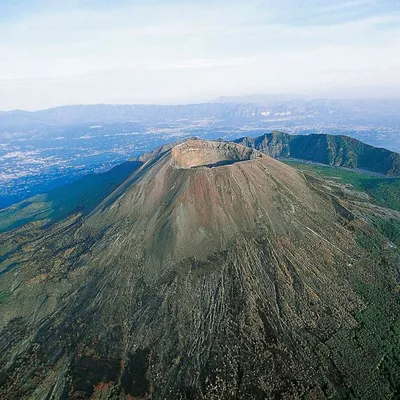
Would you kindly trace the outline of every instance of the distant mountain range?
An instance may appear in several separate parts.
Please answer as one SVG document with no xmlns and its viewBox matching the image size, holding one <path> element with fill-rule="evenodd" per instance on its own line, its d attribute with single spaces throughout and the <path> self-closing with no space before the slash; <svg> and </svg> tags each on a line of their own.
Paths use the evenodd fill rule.
<svg viewBox="0 0 400 400">
<path fill-rule="evenodd" d="M 292 135 L 282 132 L 275 131 L 255 138 L 244 137 L 235 141 L 235 142 L 258 150 L 275 158 L 295 158 L 334 166 L 338 166 L 356 169 L 363 169 L 391 176 L 400 176 L 400 154 L 386 149 L 373 147 L 350 137 L 339 135 L 313 134 L 309 135 Z"/>
<path fill-rule="evenodd" d="M 225 119 L 263 119 L 286 118 L 322 118 L 338 122 L 343 119 L 347 121 L 354 120 L 366 120 L 371 121 L 382 117 L 398 119 L 400 114 L 400 100 L 329 100 L 325 99 L 307 100 L 298 99 L 292 100 L 286 100 L 279 97 L 250 97 L 237 98 L 221 98 L 213 103 L 178 105 L 112 105 L 108 104 L 64 106 L 32 112 L 17 110 L 4 112 L 0 112 L 0 129 L 45 126 L 54 125 L 58 126 L 65 125 L 87 123 L 111 123 L 133 121 L 165 121 L 169 120 L 210 118 Z"/>
</svg>

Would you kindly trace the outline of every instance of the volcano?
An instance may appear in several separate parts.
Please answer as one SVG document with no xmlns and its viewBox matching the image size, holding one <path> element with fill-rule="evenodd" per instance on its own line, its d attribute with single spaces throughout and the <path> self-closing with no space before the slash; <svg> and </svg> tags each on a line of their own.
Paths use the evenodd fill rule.
<svg viewBox="0 0 400 400">
<path fill-rule="evenodd" d="M 1 304 L 1 399 L 269 399 L 382 398 L 398 392 L 397 368 L 398 312 L 396 270 L 397 260 L 386 240 L 370 225 L 366 216 L 372 213 L 390 214 L 394 212 L 369 205 L 334 185 L 305 174 L 258 151 L 235 143 L 188 140 L 146 156 L 147 161 L 86 217 L 72 216 L 61 222 L 45 227 L 32 224 L 1 236 L 3 272 L 0 288 L 7 296 Z M 375 242 L 375 252 L 368 251 L 363 243 Z"/>
</svg>

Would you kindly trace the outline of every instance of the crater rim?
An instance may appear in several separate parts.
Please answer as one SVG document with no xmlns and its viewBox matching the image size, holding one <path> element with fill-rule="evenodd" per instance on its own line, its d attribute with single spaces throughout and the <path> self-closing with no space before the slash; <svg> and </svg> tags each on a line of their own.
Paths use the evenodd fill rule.
<svg viewBox="0 0 400 400">
<path fill-rule="evenodd" d="M 262 153 L 254 149 L 231 142 L 208 141 L 196 139 L 197 140 L 188 140 L 173 147 L 172 150 L 172 162 L 174 167 L 180 169 L 213 168 L 235 164 L 241 162 L 251 161 L 259 157 L 263 157 Z"/>
</svg>

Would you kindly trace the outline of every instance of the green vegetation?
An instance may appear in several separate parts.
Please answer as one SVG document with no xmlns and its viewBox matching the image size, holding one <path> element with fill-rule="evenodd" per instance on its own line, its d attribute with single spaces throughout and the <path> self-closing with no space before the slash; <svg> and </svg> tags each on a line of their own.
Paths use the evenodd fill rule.
<svg viewBox="0 0 400 400">
<path fill-rule="evenodd" d="M 368 145 L 348 136 L 338 135 L 317 134 L 305 135 L 291 135 L 283 132 L 273 131 L 273 132 L 254 138 L 242 138 L 235 141 L 237 143 L 254 148 L 273 157 L 278 158 L 284 157 L 310 161 L 333 166 L 339 166 L 349 168 L 356 168 L 365 169 L 389 176 L 400 176 L 400 154 L 389 150 Z"/>
<path fill-rule="evenodd" d="M 376 219 L 372 221 L 373 224 L 379 232 L 388 238 L 396 245 L 400 247 L 400 220 L 392 219 L 386 220 L 380 219 Z"/>
<path fill-rule="evenodd" d="M 72 183 L 52 190 L 48 194 L 38 195 L 9 207 L 0 211 L 0 232 L 5 231 L 19 227 L 29 222 L 47 220 L 52 222 L 61 220 L 74 213 L 79 213 L 87 214 L 91 211 L 131 174 L 135 170 L 143 164 L 140 162 L 125 162 L 102 174 L 94 174 L 88 175 Z"/>
<path fill-rule="evenodd" d="M 0 294 L 0 304 L 4 303 L 6 300 L 11 294 L 10 292 L 6 291 L 1 291 Z"/>
<path fill-rule="evenodd" d="M 390 178 L 373 175 L 366 172 L 362 172 L 338 167 L 325 166 L 290 160 L 284 160 L 285 163 L 298 169 L 325 179 L 333 180 L 338 183 L 347 185 L 351 185 L 354 190 L 361 191 L 367 193 L 371 198 L 370 202 L 382 207 L 389 208 L 400 211 L 400 178 Z M 400 220 L 395 218 L 385 219 L 370 216 L 369 219 L 371 223 L 379 233 L 383 235 L 397 246 L 400 247 Z M 379 251 L 380 245 L 376 237 L 372 238 L 359 232 L 357 236 L 357 240 L 360 246 L 367 249 L 372 253 Z"/>
<path fill-rule="evenodd" d="M 363 172 L 337 167 L 325 166 L 289 160 L 282 160 L 287 164 L 303 171 L 311 173 L 323 178 L 337 181 L 338 183 L 349 184 L 356 190 L 365 192 L 372 197 L 374 203 L 380 206 L 398 210 L 400 210 L 400 178 L 390 178 L 373 175 Z"/>
</svg>

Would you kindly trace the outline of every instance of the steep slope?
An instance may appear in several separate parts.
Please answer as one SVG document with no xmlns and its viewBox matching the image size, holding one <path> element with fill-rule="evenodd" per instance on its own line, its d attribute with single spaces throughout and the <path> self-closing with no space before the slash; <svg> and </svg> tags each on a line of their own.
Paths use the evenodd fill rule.
<svg viewBox="0 0 400 400">
<path fill-rule="evenodd" d="M 314 134 L 308 135 L 291 135 L 281 132 L 276 131 L 256 138 L 242 138 L 235 141 L 237 143 L 254 148 L 267 154 L 273 157 L 291 157 L 330 165 L 364 169 L 391 176 L 400 176 L 400 154 L 381 148 L 371 146 L 349 137 L 340 135 Z"/>
<path fill-rule="evenodd" d="M 106 172 L 97 174 L 90 174 L 83 177 L 72 183 L 53 189 L 47 193 L 34 196 L 4 209 L 0 209 L 0 232 L 10 230 L 34 221 L 40 221 L 53 222 L 65 218 L 74 213 L 79 213 L 88 214 L 102 200 L 106 197 L 122 183 L 130 174 L 141 166 L 143 162 L 135 161 L 129 161 L 114 167 L 110 170 Z"/>
<path fill-rule="evenodd" d="M 44 231 L 24 228 L 1 237 L 2 260 L 1 297 L 1 398 L 14 399 L 124 399 L 315 398 L 386 397 L 398 393 L 398 302 L 396 298 L 396 252 L 385 238 L 376 233 L 363 218 L 370 212 L 399 218 L 398 213 L 357 202 L 355 198 L 341 199 L 337 190 L 255 150 L 231 143 L 188 140 L 150 158 L 83 220 L 67 220 Z M 377 250 L 372 254 L 360 245 L 360 239 L 374 241 Z"/>
</svg>

